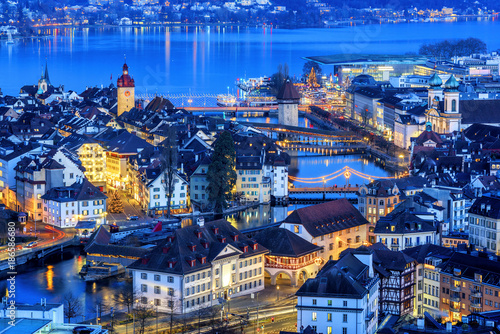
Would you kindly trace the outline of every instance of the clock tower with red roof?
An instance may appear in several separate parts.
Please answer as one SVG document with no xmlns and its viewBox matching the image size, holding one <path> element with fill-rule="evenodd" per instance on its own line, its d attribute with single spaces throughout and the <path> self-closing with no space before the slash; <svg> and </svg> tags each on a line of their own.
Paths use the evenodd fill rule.
<svg viewBox="0 0 500 334">
<path fill-rule="evenodd" d="M 126 63 L 123 66 L 123 74 L 118 78 L 117 83 L 117 98 L 118 102 L 117 109 L 117 116 L 119 116 L 123 113 L 128 111 L 134 107 L 135 107 L 135 86 L 134 79 L 129 75 L 128 66 Z"/>
</svg>

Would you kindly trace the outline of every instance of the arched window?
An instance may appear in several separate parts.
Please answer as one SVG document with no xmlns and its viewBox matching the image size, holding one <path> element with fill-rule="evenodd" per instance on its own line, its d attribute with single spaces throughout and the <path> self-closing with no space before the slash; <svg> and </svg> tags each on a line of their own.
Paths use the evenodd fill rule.
<svg viewBox="0 0 500 334">
<path fill-rule="evenodd" d="M 455 112 L 456 110 L 456 100 L 452 100 L 452 111 Z"/>
</svg>

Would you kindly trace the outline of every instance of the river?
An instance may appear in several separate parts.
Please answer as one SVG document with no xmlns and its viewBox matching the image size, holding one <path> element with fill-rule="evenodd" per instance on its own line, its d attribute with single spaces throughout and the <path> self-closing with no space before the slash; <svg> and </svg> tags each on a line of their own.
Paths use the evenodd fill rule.
<svg viewBox="0 0 500 334">
<path fill-rule="evenodd" d="M 500 49 L 500 24 L 496 21 L 472 21 L 474 22 L 408 23 L 346 27 L 330 29 L 304 29 L 294 30 L 239 27 L 161 27 L 67 28 L 47 30 L 52 36 L 46 38 L 18 40 L 14 45 L 0 44 L 0 61 L 2 68 L 0 87 L 4 94 L 18 94 L 20 86 L 36 83 L 47 59 L 52 85 L 64 84 L 66 88 L 81 92 L 87 86 L 115 84 L 125 55 L 139 93 L 212 94 L 235 92 L 234 83 L 237 77 L 257 77 L 272 74 L 280 63 L 288 63 L 291 75 L 300 75 L 304 61 L 301 57 L 339 53 L 386 53 L 399 54 L 418 51 L 420 44 L 447 38 L 475 36 L 483 39 L 491 50 Z M 49 302 L 60 302 L 64 294 L 70 291 L 84 300 L 86 317 L 92 319 L 95 302 L 100 299 L 110 300 L 124 282 L 115 280 L 106 280 L 96 283 L 86 283 L 76 275 L 85 261 L 85 257 L 74 253 L 63 260 L 59 258 L 48 261 L 41 267 L 32 267 L 16 276 L 17 302 L 37 303 L 44 297 Z M 381 167 L 359 155 L 345 156 L 323 156 L 302 153 L 291 158 L 290 175 L 304 178 L 330 174 L 346 166 L 371 176 L 386 176 L 391 175 Z M 281 220 L 292 210 L 300 206 L 274 209 L 268 206 L 261 206 L 227 218 L 240 228 L 250 228 Z M 328 186 L 345 184 L 346 180 L 341 177 L 327 182 Z M 352 174 L 350 184 L 358 184 L 367 180 Z M 272 122 L 269 118 L 248 118 L 249 121 Z M 0 298 L 6 287 L 3 280 L 0 284 Z M 306 120 L 301 119 L 301 125 L 307 126 Z M 325 65 L 325 73 L 333 70 Z"/>
<path fill-rule="evenodd" d="M 117 27 L 40 29 L 45 33 L 50 34 L 48 38 L 16 40 L 15 45 L 0 44 L 0 61 L 2 68 L 0 87 L 5 94 L 17 94 L 23 85 L 36 83 L 47 59 L 52 85 L 64 84 L 65 88 L 81 92 L 88 86 L 116 84 L 125 56 L 136 84 L 137 93 L 216 94 L 236 91 L 234 84 L 236 78 L 257 77 L 274 74 L 279 63 L 287 63 L 290 68 L 290 75 L 301 76 L 304 61 L 301 57 L 346 53 L 402 54 L 409 52 L 417 52 L 421 44 L 446 39 L 477 37 L 485 41 L 490 50 L 500 49 L 500 25 L 498 20 L 476 20 L 471 21 L 420 23 L 406 23 L 295 30 L 231 26 L 227 27 Z M 333 68 L 325 65 L 324 72 L 331 73 Z"/>
</svg>

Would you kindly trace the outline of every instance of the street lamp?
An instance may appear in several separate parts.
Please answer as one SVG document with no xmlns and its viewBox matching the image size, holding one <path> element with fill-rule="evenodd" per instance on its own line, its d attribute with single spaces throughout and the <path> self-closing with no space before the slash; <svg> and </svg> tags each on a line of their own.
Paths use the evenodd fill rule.
<svg viewBox="0 0 500 334">
<path fill-rule="evenodd" d="M 279 285 L 277 285 L 277 300 L 279 300 Z"/>
<path fill-rule="evenodd" d="M 322 178 L 323 182 L 323 200 L 327 199 L 326 198 L 326 194 L 325 183 L 325 177 Z"/>
</svg>

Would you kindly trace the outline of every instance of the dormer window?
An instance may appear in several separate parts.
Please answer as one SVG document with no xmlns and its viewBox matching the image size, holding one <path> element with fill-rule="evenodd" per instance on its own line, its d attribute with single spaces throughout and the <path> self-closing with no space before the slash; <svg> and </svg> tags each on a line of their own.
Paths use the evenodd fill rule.
<svg viewBox="0 0 500 334">
<path fill-rule="evenodd" d="M 167 239 L 168 242 L 173 242 L 175 238 L 174 236 L 168 236 Z"/>
<path fill-rule="evenodd" d="M 249 252 L 248 251 L 248 245 L 247 247 L 246 245 L 242 247 L 242 251 L 245 253 Z"/>
<path fill-rule="evenodd" d="M 237 235 L 233 235 L 233 241 L 238 241 L 239 237 L 239 235 L 235 234 Z"/>
<path fill-rule="evenodd" d="M 149 260 L 149 258 L 142 258 L 142 264 L 144 265 L 148 264 Z"/>
<path fill-rule="evenodd" d="M 213 227 L 213 231 L 215 235 L 216 234 L 217 235 L 219 231 L 219 228 L 217 227 Z"/>
<path fill-rule="evenodd" d="M 202 236 L 202 232 L 198 230 L 197 231 L 196 229 L 195 234 L 199 240 Z"/>
<path fill-rule="evenodd" d="M 189 249 L 193 252 L 197 251 L 196 250 L 196 245 L 192 244 L 187 246 L 189 247 Z"/>
<path fill-rule="evenodd" d="M 162 250 L 163 254 L 169 253 L 167 252 L 170 250 L 170 246 L 164 246 Z"/>
<path fill-rule="evenodd" d="M 188 261 L 188 262 L 190 266 L 190 267 L 194 267 L 196 263 L 196 260 L 195 259 L 191 259 L 189 260 Z"/>
</svg>

